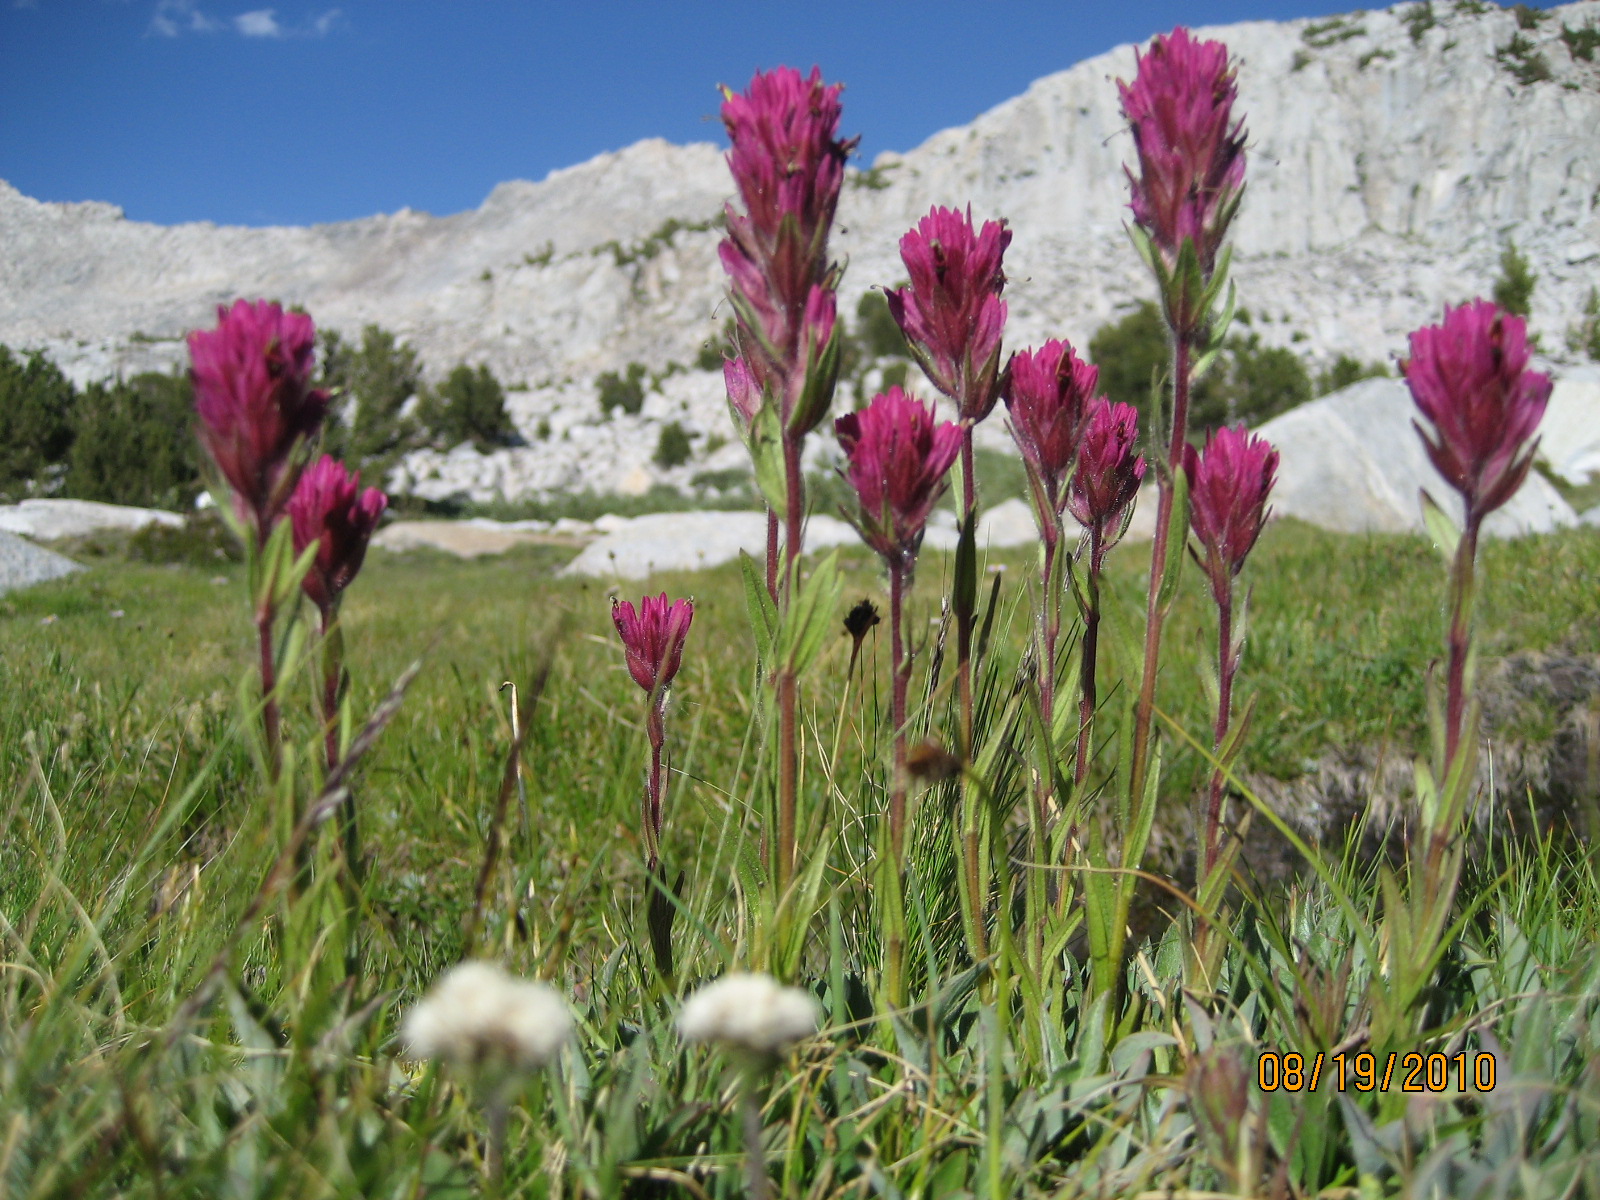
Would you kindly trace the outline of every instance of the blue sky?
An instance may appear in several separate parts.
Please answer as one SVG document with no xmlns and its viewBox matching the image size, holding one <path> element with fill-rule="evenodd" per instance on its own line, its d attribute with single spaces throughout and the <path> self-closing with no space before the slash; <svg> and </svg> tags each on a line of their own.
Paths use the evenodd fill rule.
<svg viewBox="0 0 1600 1200">
<path fill-rule="evenodd" d="M 843 133 L 862 135 L 862 164 L 884 149 L 904 150 L 1023 91 L 1031 81 L 1114 46 L 1174 27 L 1320 15 L 1351 7 L 1336 0 L 1125 0 L 976 0 L 657 3 L 583 0 L 0 0 L 0 177 L 36 199 L 110 201 L 136 219 L 160 223 L 301 224 L 356 218 L 407 206 L 441 215 L 478 206 L 498 181 L 533 178 L 647 137 L 723 143 L 715 84 L 742 88 L 757 67 L 820 65 L 827 80 L 845 82 Z"/>
</svg>

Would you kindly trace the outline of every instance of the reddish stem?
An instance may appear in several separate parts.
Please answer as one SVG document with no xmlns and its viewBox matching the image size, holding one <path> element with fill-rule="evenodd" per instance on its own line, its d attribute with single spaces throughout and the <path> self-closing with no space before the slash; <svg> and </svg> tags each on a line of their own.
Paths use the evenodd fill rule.
<svg viewBox="0 0 1600 1200">
<path fill-rule="evenodd" d="M 1460 744 L 1465 708 L 1464 674 L 1467 656 L 1470 647 L 1471 591 L 1480 520 L 1474 515 L 1469 518 L 1458 549 L 1452 572 L 1452 618 L 1449 633 L 1449 657 L 1447 687 L 1446 730 L 1446 771 L 1454 763 Z"/>
<path fill-rule="evenodd" d="M 769 506 L 767 510 L 767 534 L 765 564 L 766 584 L 769 594 L 775 605 L 778 598 L 779 522 L 776 511 Z"/>
<path fill-rule="evenodd" d="M 1471 642 L 1472 592 L 1477 540 L 1479 536 L 1481 517 L 1469 508 L 1466 524 L 1452 568 L 1451 593 L 1451 622 L 1448 637 L 1445 758 L 1438 782 L 1440 789 L 1446 788 L 1462 748 L 1466 705 L 1465 668 Z M 1441 819 L 1429 833 L 1424 873 L 1425 885 L 1430 894 L 1437 893 L 1439 884 L 1439 865 L 1457 824 L 1453 812 L 1448 819 Z M 1434 894 L 1433 904 L 1440 898 Z"/>
<path fill-rule="evenodd" d="M 971 647 L 975 616 L 968 597 L 958 591 L 955 608 L 958 660 L 957 669 L 960 712 L 960 755 L 964 760 L 970 757 L 973 741 L 973 701 L 971 675 Z M 973 521 L 976 508 L 972 427 L 964 422 L 962 426 L 961 458 L 963 485 L 963 531 Z"/>
<path fill-rule="evenodd" d="M 666 779 L 663 767 L 663 753 L 665 738 L 664 716 L 666 696 L 664 690 L 650 700 L 647 716 L 647 735 L 651 749 L 651 759 L 643 814 L 649 871 L 653 873 L 659 861 L 660 841 L 663 824 L 663 811 Z"/>
</svg>

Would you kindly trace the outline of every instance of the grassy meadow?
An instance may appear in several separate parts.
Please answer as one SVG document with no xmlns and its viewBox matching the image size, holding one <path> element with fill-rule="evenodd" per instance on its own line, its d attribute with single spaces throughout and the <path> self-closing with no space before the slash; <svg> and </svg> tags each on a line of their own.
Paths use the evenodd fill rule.
<svg viewBox="0 0 1600 1200">
<path fill-rule="evenodd" d="M 1168 629 L 1159 696 L 1164 752 L 1156 824 L 1121 992 L 1090 998 L 1078 910 L 1083 880 L 1051 886 L 1066 910 L 1047 971 L 1014 970 L 1004 945 L 1021 901 L 990 909 L 995 951 L 977 959 L 962 940 L 950 843 L 955 781 L 918 784 L 907 867 L 911 1002 L 885 1009 L 872 863 L 888 768 L 887 622 L 866 636 L 854 674 L 842 612 L 802 687 L 801 855 L 807 891 L 778 908 L 762 870 L 762 683 L 738 568 L 650 579 L 648 591 L 695 597 L 695 618 L 667 717 L 670 777 L 662 859 L 685 876 L 670 977 L 650 961 L 639 806 L 647 757 L 643 697 L 626 672 L 605 582 L 556 578 L 567 552 L 542 546 L 475 562 L 373 551 L 342 612 L 355 729 L 414 661 L 421 669 L 357 771 L 352 793 L 366 856 L 358 879 L 297 894 L 267 886 L 286 835 L 281 806 L 254 758 L 253 641 L 242 567 L 99 560 L 88 574 L 0 597 L 4 837 L 0 844 L 0 1193 L 10 1197 L 742 1196 L 736 1077 L 721 1051 L 681 1045 L 672 1023 L 685 994 L 734 965 L 771 969 L 819 997 L 824 1030 L 783 1059 L 766 1089 L 761 1138 L 780 1196 L 1600 1196 L 1600 898 L 1583 805 L 1566 822 L 1494 820 L 1467 857 L 1449 947 L 1402 1038 L 1377 1045 L 1370 1031 L 1389 965 L 1374 844 L 1335 826 L 1285 880 L 1242 862 L 1227 900 L 1225 943 L 1207 971 L 1192 962 L 1190 799 L 1208 778 L 1209 719 L 1202 666 L 1214 653 L 1214 618 L 1197 571 L 1188 570 Z M 1327 754 L 1377 746 L 1406 762 L 1428 744 L 1424 674 L 1442 654 L 1444 565 L 1424 538 L 1337 536 L 1286 520 L 1268 528 L 1245 576 L 1254 588 L 1238 696 L 1257 706 L 1239 777 L 1291 781 Z M 579 1032 L 558 1063 L 514 1094 L 501 1177 L 490 1170 L 482 1096 L 461 1072 L 408 1059 L 396 1031 L 407 1010 L 444 969 L 474 956 L 548 982 L 571 1001 Z M 1513 654 L 1600 655 L 1600 536 L 1580 530 L 1485 545 L 1480 560 L 1480 681 Z M 1018 869 L 1026 855 L 1025 734 L 1008 703 L 1027 677 L 1032 553 L 989 554 L 978 587 L 988 633 L 976 679 L 997 843 Z M 913 731 L 951 744 L 953 655 L 940 646 L 951 559 L 924 554 L 910 601 Z M 317 793 L 314 669 L 292 667 L 283 694 L 293 787 Z M 1149 548 L 1130 544 L 1110 555 L 1108 623 L 1140 627 Z M 1113 769 L 1128 671 L 1104 654 L 1094 785 Z M 1531 704 L 1489 731 L 1489 749 L 1549 742 L 1565 715 Z M 878 560 L 855 547 L 840 553 L 844 605 L 885 596 Z M 1418 1090 L 1362 1072 L 1361 1052 L 1419 1054 Z M 1510 818 L 1544 802 L 1491 776 L 1483 805 Z M 1318 1087 L 1292 1086 L 1285 1055 L 1326 1056 Z M 519 689 L 524 795 L 507 772 L 514 742 L 509 681 Z"/>
</svg>

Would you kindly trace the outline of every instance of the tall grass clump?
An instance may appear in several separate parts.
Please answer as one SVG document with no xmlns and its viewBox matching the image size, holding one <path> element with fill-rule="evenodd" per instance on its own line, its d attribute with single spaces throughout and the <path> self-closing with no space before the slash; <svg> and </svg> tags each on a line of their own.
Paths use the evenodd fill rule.
<svg viewBox="0 0 1600 1200">
<path fill-rule="evenodd" d="M 1170 355 L 1146 429 L 1063 338 L 1002 354 L 1004 225 L 939 205 L 900 242 L 910 281 L 889 306 L 952 421 L 901 385 L 836 414 L 838 268 L 826 249 L 847 155 L 839 86 L 782 67 L 723 97 L 735 192 L 721 249 L 734 316 L 723 381 L 769 515 L 766 562 L 612 588 L 557 576 L 548 547 L 469 564 L 365 553 L 387 499 L 328 456 L 309 317 L 241 300 L 191 340 L 198 435 L 244 561 L 201 571 L 127 563 L 0 600 L 6 834 L 0 844 L 0 1189 L 7 1197 L 688 1196 L 1571 1196 L 1600 1193 L 1600 888 L 1591 847 L 1499 782 L 1508 728 L 1486 729 L 1484 653 L 1600 653 L 1591 607 L 1600 549 L 1581 531 L 1498 545 L 1481 534 L 1526 477 L 1550 384 L 1530 368 L 1523 320 L 1479 299 L 1414 334 L 1404 368 L 1428 454 L 1459 499 L 1423 497 L 1429 540 L 1392 537 L 1340 538 L 1269 517 L 1278 453 L 1242 426 L 1190 441 L 1189 400 L 1224 341 L 1232 305 L 1226 240 L 1244 187 L 1244 135 L 1227 48 L 1180 30 L 1154 40 L 1120 91 L 1132 138 L 1130 235 L 1151 274 Z M 1355 743 L 1413 760 L 1413 785 L 1329 831 L 1266 798 L 1304 763 Z M 1040 537 L 1033 550 L 982 557 L 973 426 L 1003 400 Z M 807 558 L 804 440 L 828 421 L 846 462 L 837 492 L 863 543 Z M 925 529 L 955 470 L 960 533 L 951 556 L 929 551 Z M 1150 551 L 1126 545 L 1142 483 L 1155 481 Z M 1290 850 L 1286 869 L 1267 870 L 1262 829 Z"/>
</svg>

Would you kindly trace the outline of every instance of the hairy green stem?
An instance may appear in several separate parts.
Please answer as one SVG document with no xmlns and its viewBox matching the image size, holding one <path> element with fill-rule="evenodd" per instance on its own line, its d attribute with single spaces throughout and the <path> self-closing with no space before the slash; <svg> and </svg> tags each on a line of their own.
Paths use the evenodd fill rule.
<svg viewBox="0 0 1600 1200">
<path fill-rule="evenodd" d="M 1220 831 L 1224 778 L 1220 755 L 1231 725 L 1231 696 L 1233 680 L 1237 664 L 1232 651 L 1232 581 L 1230 576 L 1223 596 L 1218 603 L 1219 626 L 1218 665 L 1219 703 L 1214 729 L 1214 751 L 1220 762 L 1213 769 L 1202 828 L 1203 866 L 1197 880 L 1197 888 L 1203 891 L 1215 868 L 1220 854 Z"/>
<path fill-rule="evenodd" d="M 957 628 L 957 671 L 960 714 L 960 755 L 964 761 L 971 757 L 973 742 L 973 702 L 971 672 L 971 648 L 975 614 L 961 588 L 956 591 L 955 613 Z M 976 509 L 972 427 L 964 422 L 962 428 L 961 456 L 963 491 L 963 530 L 975 518 Z"/>
<path fill-rule="evenodd" d="M 1062 533 L 1058 519 L 1053 529 L 1047 528 L 1044 533 L 1041 578 L 1042 595 L 1039 608 L 1037 682 L 1042 723 L 1047 743 L 1045 759 L 1048 768 L 1035 783 L 1035 803 L 1037 826 L 1041 834 L 1048 817 L 1053 795 L 1055 668 L 1061 621 L 1061 597 L 1055 574 Z M 1044 846 L 1034 847 L 1036 862 L 1044 863 Z"/>
<path fill-rule="evenodd" d="M 786 890 L 795 868 L 796 818 L 798 775 L 797 746 L 797 680 L 789 664 L 779 663 L 776 681 L 779 716 L 779 788 L 777 840 L 774 876 L 779 896 Z M 798 562 L 801 549 L 804 511 L 804 483 L 801 471 L 801 440 L 786 433 L 783 440 L 786 494 L 785 531 L 785 569 L 782 579 L 780 606 L 786 612 L 798 584 Z"/>
<path fill-rule="evenodd" d="M 1150 744 L 1162 626 L 1165 614 L 1159 598 L 1164 579 L 1169 525 L 1174 501 L 1175 475 L 1182 467 L 1190 392 L 1190 367 L 1191 347 L 1188 338 L 1174 336 L 1172 340 L 1173 356 L 1173 417 L 1168 453 L 1168 470 L 1159 478 L 1158 507 L 1152 550 L 1152 561 L 1147 598 L 1147 618 L 1142 679 L 1135 715 L 1129 802 L 1135 809 L 1141 804 L 1150 760 Z"/>
<path fill-rule="evenodd" d="M 893 730 L 893 762 L 891 775 L 889 809 L 891 853 L 897 865 L 902 860 L 905 836 L 907 783 L 906 713 L 909 664 L 905 651 L 903 635 L 903 610 L 908 571 L 897 555 L 889 559 L 891 627 L 891 715 Z"/>
<path fill-rule="evenodd" d="M 1457 548 L 1451 572 L 1451 617 L 1448 635 L 1448 659 L 1445 722 L 1445 757 L 1438 774 L 1438 784 L 1442 791 L 1448 791 L 1448 780 L 1455 769 L 1459 755 L 1471 752 L 1472 747 L 1463 745 L 1467 699 L 1465 683 L 1466 664 L 1470 651 L 1476 550 L 1482 517 L 1469 511 L 1465 529 Z M 1448 898 L 1440 896 L 1440 864 L 1451 840 L 1459 831 L 1460 815 L 1452 801 L 1449 811 L 1440 811 L 1433 828 L 1427 831 L 1428 840 L 1423 873 L 1431 908 L 1441 900 L 1448 904 Z"/>
<path fill-rule="evenodd" d="M 766 1169 L 762 1137 L 761 1103 L 753 1071 L 747 1070 L 739 1085 L 739 1101 L 743 1138 L 745 1143 L 747 1195 L 752 1200 L 772 1200 L 772 1185 Z"/>
<path fill-rule="evenodd" d="M 1086 604 L 1083 616 L 1085 625 L 1080 655 L 1080 706 L 1074 770 L 1074 783 L 1080 789 L 1086 778 L 1090 754 L 1092 725 L 1097 703 L 1096 670 L 1100 616 L 1099 607 L 1099 569 L 1102 552 L 1102 532 L 1097 524 L 1090 529 L 1089 568 L 1086 589 Z"/>
<path fill-rule="evenodd" d="M 970 763 L 974 753 L 974 714 L 971 655 L 975 613 L 963 588 L 957 587 L 955 613 L 957 628 L 957 676 L 960 716 L 958 753 L 963 765 Z M 963 885 L 966 889 L 969 914 L 969 948 L 977 959 L 987 954 L 983 915 L 984 906 L 981 886 L 980 841 L 975 821 L 967 821 L 959 843 Z M 962 429 L 961 457 L 963 489 L 963 532 L 976 518 L 975 464 L 971 426 L 964 423 Z M 966 813 L 970 806 L 967 794 L 970 784 L 968 775 L 964 770 L 959 780 L 961 812 Z"/>
</svg>

